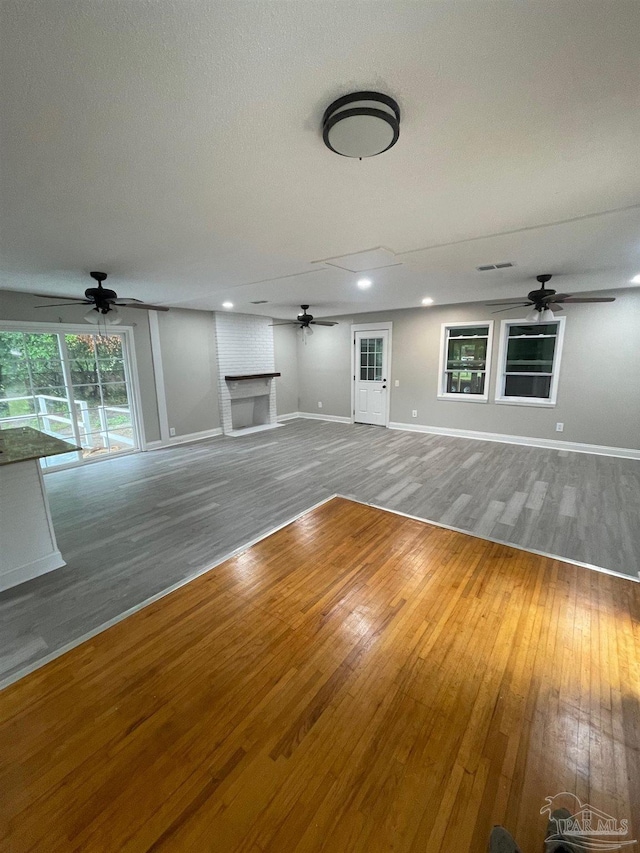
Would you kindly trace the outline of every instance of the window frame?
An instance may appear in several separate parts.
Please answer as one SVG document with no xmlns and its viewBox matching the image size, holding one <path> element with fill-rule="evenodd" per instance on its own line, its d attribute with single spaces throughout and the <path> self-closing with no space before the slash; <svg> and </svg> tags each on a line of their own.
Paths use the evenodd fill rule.
<svg viewBox="0 0 640 853">
<path fill-rule="evenodd" d="M 476 320 L 478 321 L 450 322 L 441 324 L 439 367 L 437 399 L 442 400 L 452 400 L 464 402 L 485 403 L 489 402 L 489 389 L 491 372 L 494 320 Z M 483 394 L 469 394 L 451 393 L 446 391 L 446 369 L 448 352 L 449 330 L 455 328 L 474 328 L 479 326 L 487 326 L 487 354 L 486 358 L 484 392 Z M 474 341 L 478 336 L 467 338 Z"/>
<path fill-rule="evenodd" d="M 547 408 L 556 406 L 563 347 L 566 317 L 556 317 L 548 323 L 558 323 L 551 376 L 550 393 L 548 398 L 530 397 L 519 397 L 505 396 L 504 392 L 506 381 L 506 360 L 508 349 L 509 330 L 511 326 L 523 325 L 528 326 L 536 325 L 524 319 L 508 320 L 502 320 L 501 324 L 498 357 L 498 365 L 494 398 L 494 402 L 501 405 L 514 405 Z M 534 375 L 550 375 L 537 373 Z"/>
</svg>

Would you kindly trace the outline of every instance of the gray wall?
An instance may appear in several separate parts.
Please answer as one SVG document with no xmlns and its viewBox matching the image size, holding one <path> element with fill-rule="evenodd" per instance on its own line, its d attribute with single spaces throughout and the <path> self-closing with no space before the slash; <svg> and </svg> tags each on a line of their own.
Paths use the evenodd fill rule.
<svg viewBox="0 0 640 853">
<path fill-rule="evenodd" d="M 273 326 L 274 353 L 275 359 L 275 371 L 282 373 L 281 377 L 276 379 L 276 397 L 277 411 L 279 415 L 293 413 L 299 411 L 298 355 L 297 350 L 297 327 L 292 325 Z"/>
<path fill-rule="evenodd" d="M 122 324 L 134 327 L 133 335 L 141 399 L 144 436 L 148 442 L 159 440 L 160 432 L 148 316 L 146 311 L 118 308 L 122 318 Z M 34 308 L 45 303 L 49 300 L 24 293 L 9 291 L 0 291 L 0 320 L 63 323 L 82 323 L 86 309 L 82 306 L 67 306 L 52 308 Z M 87 332 L 95 331 L 96 327 L 87 324 Z M 49 301 L 56 301 L 54 296 Z"/>
<path fill-rule="evenodd" d="M 300 411 L 345 416 L 351 415 L 351 323 L 393 321 L 393 333 L 391 382 L 391 422 L 480 431 L 628 448 L 640 447 L 640 289 L 626 289 L 605 294 L 617 296 L 612 304 L 567 306 L 564 315 L 567 319 L 556 407 L 542 408 L 496 404 L 492 402 L 497 374 L 497 356 L 501 314 L 493 318 L 486 307 L 478 303 L 397 311 L 338 318 L 340 325 L 332 328 L 317 328 L 306 344 L 298 343 Z M 495 319 L 489 403 L 437 400 L 437 390 L 441 323 L 455 321 Z M 555 422 L 564 422 L 564 433 L 555 432 Z M 418 411 L 417 419 L 410 417 L 413 409 Z M 507 316 L 517 320 L 517 311 Z M 321 411 L 317 401 L 324 403 Z"/>
<path fill-rule="evenodd" d="M 339 325 L 332 327 L 315 327 L 312 335 L 305 338 L 298 338 L 298 365 L 300 396 L 299 411 L 317 414 L 347 416 L 351 416 L 351 338 L 350 323 L 361 322 L 359 318 L 339 318 Z M 361 315 L 369 318 L 375 315 Z M 322 409 L 317 405 L 322 402 Z"/>
<path fill-rule="evenodd" d="M 172 309 L 168 312 L 158 314 L 159 334 L 169 428 L 174 427 L 176 437 L 187 435 L 220 427 L 214 317 L 213 312 Z"/>
<path fill-rule="evenodd" d="M 296 333 L 296 327 L 274 326 L 275 368 L 284 375 L 277 381 L 277 405 L 280 415 L 296 411 L 349 417 L 351 413 L 351 323 L 392 320 L 391 421 L 395 422 L 570 441 L 618 447 L 640 448 L 640 288 L 606 293 L 618 299 L 609 305 L 568 305 L 564 313 L 567 318 L 557 404 L 553 409 L 494 404 L 491 400 L 495 390 L 500 314 L 496 318 L 489 403 L 436 400 L 441 322 L 492 319 L 488 309 L 478 303 L 397 311 L 338 318 L 339 325 L 331 328 L 317 327 L 305 343 Z M 158 316 L 169 423 L 179 436 L 219 427 L 220 423 L 216 382 L 215 328 L 212 313 L 174 309 Z M 148 442 L 161 438 L 147 312 L 122 309 L 123 323 L 133 326 L 145 436 Z M 24 293 L 0 291 L 0 320 L 82 323 L 82 307 L 34 309 L 43 300 Z M 555 423 L 565 422 L 564 433 L 555 433 Z M 418 409 L 418 419 L 411 418 L 411 409 Z"/>
</svg>

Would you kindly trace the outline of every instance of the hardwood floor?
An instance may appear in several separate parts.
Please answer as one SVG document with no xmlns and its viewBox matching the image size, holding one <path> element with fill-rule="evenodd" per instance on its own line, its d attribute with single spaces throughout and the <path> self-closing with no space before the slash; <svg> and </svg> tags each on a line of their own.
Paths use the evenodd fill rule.
<svg viewBox="0 0 640 853">
<path fill-rule="evenodd" d="M 319 421 L 296 420 L 270 432 L 238 438 L 220 438 L 107 461 L 92 466 L 49 474 L 45 478 L 59 545 L 68 566 L 0 594 L 0 680 L 14 677 L 70 643 L 215 563 L 239 547 L 336 493 L 506 542 L 623 572 L 637 579 L 640 561 L 640 461 Z"/>
<path fill-rule="evenodd" d="M 501 822 L 515 834 L 524 853 L 543 850 L 545 798 L 566 790 L 630 825 L 628 838 L 640 838 L 640 585 L 336 498 L 199 578 L 0 692 L 0 849 L 7 852 L 200 851 L 260 853 L 485 851 L 491 825 Z"/>
</svg>

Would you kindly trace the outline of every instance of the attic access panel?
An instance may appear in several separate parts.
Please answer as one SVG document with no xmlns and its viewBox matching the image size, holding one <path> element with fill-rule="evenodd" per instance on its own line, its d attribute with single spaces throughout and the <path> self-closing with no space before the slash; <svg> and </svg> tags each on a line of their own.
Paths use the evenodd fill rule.
<svg viewBox="0 0 640 853">
<path fill-rule="evenodd" d="M 382 247 L 351 254 L 329 258 L 320 261 L 314 263 L 322 263 L 354 273 L 366 272 L 378 269 L 400 265 L 402 264 L 396 257 L 394 253 Z"/>
</svg>

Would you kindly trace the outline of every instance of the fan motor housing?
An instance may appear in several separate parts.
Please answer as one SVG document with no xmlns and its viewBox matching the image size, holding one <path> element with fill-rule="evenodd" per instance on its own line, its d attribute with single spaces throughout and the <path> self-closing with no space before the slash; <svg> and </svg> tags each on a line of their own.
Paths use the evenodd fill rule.
<svg viewBox="0 0 640 853">
<path fill-rule="evenodd" d="M 528 293 L 528 297 L 529 301 L 533 302 L 537 302 L 544 298 L 552 296 L 556 294 L 556 291 L 552 289 L 543 288 L 541 289 L 532 291 Z"/>
<path fill-rule="evenodd" d="M 89 288 L 85 290 L 85 297 L 90 300 L 94 301 L 98 304 L 102 302 L 109 302 L 114 301 L 118 298 L 116 292 L 112 290 L 100 287 L 93 288 Z"/>
</svg>

